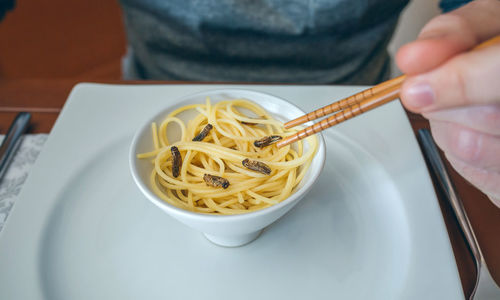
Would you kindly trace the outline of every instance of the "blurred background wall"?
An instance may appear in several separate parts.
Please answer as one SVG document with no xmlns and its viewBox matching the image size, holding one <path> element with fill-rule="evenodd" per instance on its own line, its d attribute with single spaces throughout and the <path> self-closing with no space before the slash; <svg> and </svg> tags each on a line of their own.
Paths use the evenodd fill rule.
<svg viewBox="0 0 500 300">
<path fill-rule="evenodd" d="M 0 25 L 0 78 L 14 79 L 25 78 L 77 78 L 108 79 L 120 79 L 120 60 L 125 51 L 125 37 L 122 24 L 120 7 L 116 0 L 17 0 L 15 10 L 9 11 Z"/>
<path fill-rule="evenodd" d="M 393 57 L 400 46 L 413 40 L 417 37 L 420 30 L 431 18 L 437 15 L 441 12 L 438 6 L 440 0 L 412 0 L 408 6 L 404 10 L 393 38 L 388 48 Z M 392 72 L 394 77 L 402 74 L 393 61 L 392 68 Z"/>
</svg>

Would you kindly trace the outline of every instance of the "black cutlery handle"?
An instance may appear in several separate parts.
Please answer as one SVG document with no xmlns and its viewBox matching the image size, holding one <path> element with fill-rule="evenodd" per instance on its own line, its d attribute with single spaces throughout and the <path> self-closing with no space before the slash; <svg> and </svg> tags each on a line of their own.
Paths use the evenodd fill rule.
<svg viewBox="0 0 500 300">
<path fill-rule="evenodd" d="M 421 143 L 422 148 L 431 170 L 430 170 L 434 175 L 440 188 L 445 195 L 453 210 L 462 231 L 465 236 L 466 241 L 474 259 L 477 274 L 474 288 L 470 295 L 469 299 L 473 299 L 478 286 L 481 270 L 483 258 L 480 248 L 473 230 L 462 203 L 450 178 L 447 170 L 441 158 L 440 154 L 429 130 L 427 129 L 420 129 L 418 132 L 418 137 Z"/>
<path fill-rule="evenodd" d="M 27 128 L 31 117 L 30 113 L 24 112 L 20 112 L 16 117 L 10 127 L 0 147 L 0 182 L 12 158 L 19 145 L 20 138 Z"/>
</svg>

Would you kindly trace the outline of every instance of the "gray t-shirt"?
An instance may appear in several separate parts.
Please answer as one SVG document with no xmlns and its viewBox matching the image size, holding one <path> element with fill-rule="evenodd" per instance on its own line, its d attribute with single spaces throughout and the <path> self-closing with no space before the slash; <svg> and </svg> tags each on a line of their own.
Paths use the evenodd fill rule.
<svg viewBox="0 0 500 300">
<path fill-rule="evenodd" d="M 196 81 L 227 82 L 307 83 L 372 84 L 388 78 L 390 60 L 386 49 L 400 14 L 409 0 L 206 0 L 121 0 L 130 52 L 125 72 L 127 78 Z"/>
</svg>

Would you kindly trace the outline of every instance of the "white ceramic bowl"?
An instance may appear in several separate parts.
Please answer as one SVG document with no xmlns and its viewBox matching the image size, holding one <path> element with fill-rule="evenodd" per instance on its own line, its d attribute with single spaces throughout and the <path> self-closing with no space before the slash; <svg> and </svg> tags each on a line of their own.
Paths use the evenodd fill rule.
<svg viewBox="0 0 500 300">
<path fill-rule="evenodd" d="M 214 243 L 223 246 L 232 247 L 244 245 L 256 239 L 263 229 L 281 217 L 300 201 L 312 187 L 323 169 L 325 158 L 325 144 L 322 136 L 318 135 L 319 147 L 306 175 L 290 197 L 279 203 L 267 208 L 246 214 L 232 215 L 212 215 L 193 212 L 176 207 L 160 199 L 152 190 L 149 183 L 149 179 L 153 166 L 149 159 L 137 159 L 136 154 L 152 151 L 151 122 L 160 123 L 168 113 L 179 107 L 192 104 L 205 102 L 206 97 L 210 97 L 213 103 L 223 100 L 243 98 L 253 101 L 261 106 L 279 120 L 283 121 L 290 120 L 304 114 L 300 109 L 285 100 L 266 94 L 254 91 L 230 89 L 203 92 L 187 96 L 176 101 L 173 101 L 153 117 L 145 121 L 133 138 L 129 156 L 130 168 L 134 180 L 144 195 L 157 206 L 181 222 L 205 234 L 208 239 Z M 178 136 L 174 138 L 175 132 L 168 130 L 167 135 L 170 141 L 179 140 Z M 185 121 L 193 116 L 185 115 L 179 117 Z M 306 150 L 309 145 L 305 144 Z"/>
</svg>

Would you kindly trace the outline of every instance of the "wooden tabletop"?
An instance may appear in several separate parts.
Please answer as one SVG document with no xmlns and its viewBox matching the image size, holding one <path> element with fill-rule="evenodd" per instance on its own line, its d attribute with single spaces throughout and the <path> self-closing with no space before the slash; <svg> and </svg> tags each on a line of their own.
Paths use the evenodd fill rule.
<svg viewBox="0 0 500 300">
<path fill-rule="evenodd" d="M 28 111 L 32 113 L 32 120 L 28 132 L 35 133 L 49 133 L 72 88 L 78 81 L 74 79 L 39 79 L 33 80 L 23 79 L 21 80 L 0 80 L 0 134 L 5 134 L 16 113 L 22 111 Z M 476 234 L 489 269 L 496 282 L 500 284 L 500 209 L 490 202 L 488 198 L 467 182 L 447 164 L 450 174 L 464 205 Z M 475 276 L 473 261 L 471 256 L 450 206 L 438 192 L 438 197 L 455 255 L 465 295 L 469 295 L 473 287 Z M 409 119 L 415 132 L 421 128 L 428 128 L 428 122 L 419 115 L 408 113 Z M 150 83 L 168 84 L 173 82 L 143 82 L 107 81 L 104 83 L 127 84 L 137 84 Z"/>
</svg>

